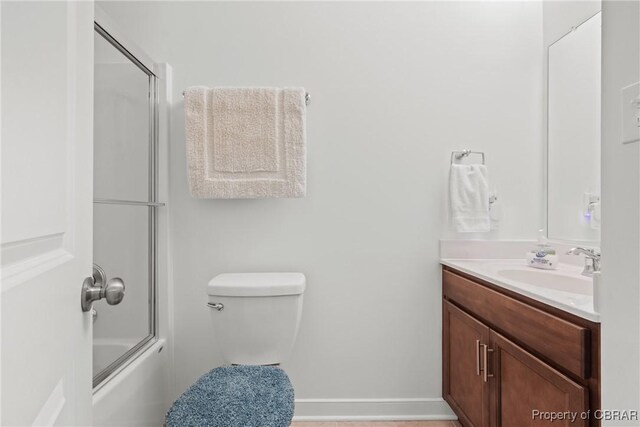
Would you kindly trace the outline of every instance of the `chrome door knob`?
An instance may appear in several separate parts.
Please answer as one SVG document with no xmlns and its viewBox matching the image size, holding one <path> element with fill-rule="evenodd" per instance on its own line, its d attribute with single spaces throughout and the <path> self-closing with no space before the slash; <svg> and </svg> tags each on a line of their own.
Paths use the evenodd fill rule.
<svg viewBox="0 0 640 427">
<path fill-rule="evenodd" d="M 107 281 L 106 286 L 96 286 L 95 277 L 91 276 L 84 279 L 81 291 L 81 306 L 83 313 L 91 310 L 93 302 L 104 298 L 109 305 L 114 305 L 118 304 L 123 300 L 125 292 L 125 286 L 123 280 L 119 278 L 113 278 Z"/>
<path fill-rule="evenodd" d="M 107 283 L 103 291 L 104 297 L 109 305 L 117 305 L 123 300 L 125 292 L 125 284 L 121 278 L 111 278 Z"/>
</svg>

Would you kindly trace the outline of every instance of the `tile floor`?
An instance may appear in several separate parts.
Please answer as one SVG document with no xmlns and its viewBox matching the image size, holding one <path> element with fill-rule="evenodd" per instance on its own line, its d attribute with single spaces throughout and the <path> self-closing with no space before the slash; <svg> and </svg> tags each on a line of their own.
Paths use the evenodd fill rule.
<svg viewBox="0 0 640 427">
<path fill-rule="evenodd" d="M 456 421 L 376 421 L 358 421 L 356 422 L 294 422 L 290 427 L 461 427 L 460 423 Z"/>
</svg>

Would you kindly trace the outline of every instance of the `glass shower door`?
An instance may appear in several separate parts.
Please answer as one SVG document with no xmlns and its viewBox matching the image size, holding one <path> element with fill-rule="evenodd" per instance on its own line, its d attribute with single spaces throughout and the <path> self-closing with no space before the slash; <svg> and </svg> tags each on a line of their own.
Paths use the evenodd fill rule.
<svg viewBox="0 0 640 427">
<path fill-rule="evenodd" d="M 128 50 L 96 24 L 94 35 L 95 56 L 94 73 L 94 272 L 103 272 L 108 279 L 119 277 L 125 282 L 125 297 L 119 305 L 108 305 L 104 299 L 94 303 L 93 381 L 94 387 L 125 363 L 140 349 L 155 337 L 155 237 L 156 181 L 156 148 L 155 116 L 156 78 L 150 70 L 130 54 Z"/>
</svg>

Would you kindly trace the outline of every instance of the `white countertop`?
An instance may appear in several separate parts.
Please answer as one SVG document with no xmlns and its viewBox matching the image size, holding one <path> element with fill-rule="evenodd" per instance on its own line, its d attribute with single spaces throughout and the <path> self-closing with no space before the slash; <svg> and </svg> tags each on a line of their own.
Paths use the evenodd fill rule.
<svg viewBox="0 0 640 427">
<path fill-rule="evenodd" d="M 594 322 L 599 322 L 599 314 L 593 310 L 593 283 L 592 279 L 581 275 L 582 268 L 578 266 L 560 263 L 557 270 L 544 270 L 532 268 L 527 265 L 524 259 L 460 259 L 442 258 L 440 263 L 493 284 Z M 521 275 L 534 277 L 536 282 L 542 285 L 538 286 L 511 278 L 510 275 L 517 277 Z M 571 284 L 563 291 L 554 286 L 554 282 L 561 283 L 565 279 Z"/>
</svg>

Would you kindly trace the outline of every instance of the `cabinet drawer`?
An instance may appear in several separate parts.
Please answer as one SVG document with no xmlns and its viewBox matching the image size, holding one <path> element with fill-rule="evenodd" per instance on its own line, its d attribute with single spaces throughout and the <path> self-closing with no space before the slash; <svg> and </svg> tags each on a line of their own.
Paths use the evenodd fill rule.
<svg viewBox="0 0 640 427">
<path fill-rule="evenodd" d="M 443 274 L 443 291 L 445 298 L 454 301 L 459 305 L 466 308 L 495 329 L 513 337 L 519 342 L 533 351 L 554 362 L 568 371 L 583 378 L 589 378 L 590 354 L 590 333 L 588 329 L 564 320 L 487 287 L 445 270 Z"/>
</svg>

